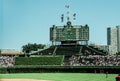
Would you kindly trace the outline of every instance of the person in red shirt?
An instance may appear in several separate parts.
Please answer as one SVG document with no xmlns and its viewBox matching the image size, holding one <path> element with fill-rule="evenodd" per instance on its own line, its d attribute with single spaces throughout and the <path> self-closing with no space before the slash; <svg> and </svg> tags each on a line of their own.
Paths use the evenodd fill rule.
<svg viewBox="0 0 120 81">
<path fill-rule="evenodd" d="M 116 76 L 116 81 L 120 81 L 120 74 L 118 74 L 117 78 Z"/>
</svg>

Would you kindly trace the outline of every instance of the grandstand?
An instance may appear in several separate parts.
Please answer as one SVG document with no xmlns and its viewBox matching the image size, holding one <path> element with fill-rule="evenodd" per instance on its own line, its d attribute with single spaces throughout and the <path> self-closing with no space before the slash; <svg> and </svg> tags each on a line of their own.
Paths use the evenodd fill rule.
<svg viewBox="0 0 120 81">
<path fill-rule="evenodd" d="M 85 59 L 87 56 L 94 55 L 92 56 L 97 55 L 105 56 L 109 54 L 105 51 L 93 46 L 88 44 L 89 38 L 89 26 L 87 25 L 84 26 L 80 25 L 74 25 L 74 27 L 70 21 L 68 21 L 66 25 L 62 26 L 58 26 L 52 25 L 54 26 L 50 28 L 50 40 L 52 43 L 52 45 L 48 48 L 44 49 L 34 52 L 30 53 L 30 57 L 35 56 L 47 56 L 45 55 L 54 56 L 64 56 L 63 60 L 61 60 L 61 65 L 81 65 L 79 64 L 70 64 L 70 62 L 69 58 L 73 57 L 74 55 L 76 58 L 80 56 L 81 57 L 82 55 Z M 56 43 L 57 42 L 61 43 L 59 45 L 55 45 Z M 82 42 L 84 42 L 84 44 L 79 44 Z M 80 60 L 82 59 L 79 59 L 79 62 L 81 62 Z M 94 63 L 93 65 L 95 65 Z"/>
<path fill-rule="evenodd" d="M 51 47 L 45 50 L 40 51 L 39 54 L 39 55 L 43 54 L 41 55 L 63 55 L 67 56 L 72 55 L 107 55 L 107 52 L 106 52 L 102 50 L 97 49 L 99 48 L 95 48 L 91 46 L 85 45 L 54 45 L 56 46 L 51 46 Z"/>
</svg>

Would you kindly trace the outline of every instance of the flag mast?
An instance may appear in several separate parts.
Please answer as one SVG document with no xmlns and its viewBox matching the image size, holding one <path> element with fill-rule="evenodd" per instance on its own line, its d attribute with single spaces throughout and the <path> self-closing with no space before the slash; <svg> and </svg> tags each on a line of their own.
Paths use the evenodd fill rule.
<svg viewBox="0 0 120 81">
<path fill-rule="evenodd" d="M 67 22 L 70 21 L 70 13 L 69 8 L 70 10 L 70 5 L 68 4 L 69 5 L 65 5 L 65 7 L 67 10 L 66 14 L 67 16 Z M 64 14 L 61 14 L 61 22 L 64 22 Z M 74 13 L 73 15 L 73 19 L 75 22 L 76 18 L 76 13 Z"/>
</svg>

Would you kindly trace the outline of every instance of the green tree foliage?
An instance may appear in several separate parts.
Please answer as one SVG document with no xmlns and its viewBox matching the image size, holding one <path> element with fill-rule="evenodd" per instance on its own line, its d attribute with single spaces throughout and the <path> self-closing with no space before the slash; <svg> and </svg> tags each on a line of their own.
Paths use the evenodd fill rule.
<svg viewBox="0 0 120 81">
<path fill-rule="evenodd" d="M 32 51 L 37 51 L 38 49 L 42 49 L 46 46 L 43 44 L 38 44 L 34 43 L 34 44 L 29 43 L 27 44 L 22 46 L 22 51 L 26 53 L 30 53 Z"/>
<path fill-rule="evenodd" d="M 117 52 L 116 55 L 120 55 L 120 52 Z"/>
</svg>

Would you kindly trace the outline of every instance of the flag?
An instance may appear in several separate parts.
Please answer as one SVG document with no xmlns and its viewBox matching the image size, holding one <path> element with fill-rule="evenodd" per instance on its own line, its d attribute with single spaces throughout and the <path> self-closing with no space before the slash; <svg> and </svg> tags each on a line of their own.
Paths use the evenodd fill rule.
<svg viewBox="0 0 120 81">
<path fill-rule="evenodd" d="M 61 17 L 61 22 L 65 21 L 64 20 L 64 14 L 62 14 Z"/>
<path fill-rule="evenodd" d="M 65 5 L 66 8 L 69 8 L 69 5 Z"/>
<path fill-rule="evenodd" d="M 73 16 L 76 17 L 76 13 L 74 13 Z"/>
<path fill-rule="evenodd" d="M 74 13 L 73 16 L 73 20 L 76 20 L 76 13 Z"/>
</svg>

